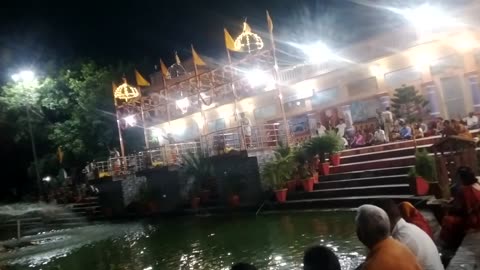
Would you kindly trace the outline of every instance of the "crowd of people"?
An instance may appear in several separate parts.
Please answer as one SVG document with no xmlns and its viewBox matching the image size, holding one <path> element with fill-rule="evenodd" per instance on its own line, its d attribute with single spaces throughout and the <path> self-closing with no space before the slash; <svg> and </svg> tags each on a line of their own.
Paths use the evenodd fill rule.
<svg viewBox="0 0 480 270">
<path fill-rule="evenodd" d="M 365 260 L 357 269 L 362 270 L 392 269 L 401 270 L 441 270 L 445 268 L 438 249 L 434 241 L 434 235 L 431 227 L 423 215 L 410 202 L 403 202 L 397 205 L 392 199 L 380 199 L 371 204 L 365 204 L 358 208 L 355 221 L 357 237 L 369 250 Z M 449 248 L 453 244 L 458 246 L 465 233 L 469 231 L 480 231 L 480 185 L 472 169 L 468 167 L 460 167 L 456 173 L 461 183 L 455 190 L 453 202 L 449 206 L 448 213 L 443 217 L 441 234 L 437 241 L 441 246 Z M 305 251 L 303 259 L 303 270 L 340 270 L 341 268 L 338 258 L 332 250 L 324 246 L 312 246 Z M 238 263 L 233 266 L 231 270 L 256 270 L 256 266 L 246 263 Z"/>
<path fill-rule="evenodd" d="M 445 120 L 440 117 L 434 119 L 428 122 L 420 121 L 410 124 L 403 118 L 396 119 L 388 106 L 384 111 L 377 110 L 376 123 L 362 129 L 348 128 L 343 119 L 339 119 L 337 126 L 328 125 L 328 128 L 320 122 L 317 125 L 316 135 L 320 136 L 324 135 L 328 129 L 335 130 L 339 136 L 343 138 L 345 147 L 348 148 L 355 148 L 382 144 L 395 141 L 418 139 L 426 137 L 439 135 L 446 136 L 455 135 L 470 139 L 473 138 L 470 130 L 480 128 L 478 117 L 471 111 L 467 117 L 460 119 Z"/>
</svg>

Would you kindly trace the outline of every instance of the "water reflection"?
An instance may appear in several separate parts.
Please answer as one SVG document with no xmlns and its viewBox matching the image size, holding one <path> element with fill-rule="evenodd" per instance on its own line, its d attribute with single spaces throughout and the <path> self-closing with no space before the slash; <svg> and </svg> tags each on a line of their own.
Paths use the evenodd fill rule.
<svg viewBox="0 0 480 270">
<path fill-rule="evenodd" d="M 8 260 L 12 269 L 108 269 L 136 269 L 143 270 L 166 269 L 207 269 L 217 270 L 228 269 L 233 263 L 242 261 L 252 263 L 261 269 L 301 269 L 304 249 L 313 244 L 321 244 L 330 246 L 340 258 L 343 269 L 354 269 L 363 258 L 364 250 L 354 235 L 353 213 L 337 212 L 278 215 L 234 217 L 186 218 L 138 224 L 139 228 L 124 232 L 121 237 L 113 235 L 109 237 L 97 237 L 99 241 L 74 246 L 62 254 L 51 256 L 48 260 L 23 262 L 19 260 Z M 45 257 L 49 253 L 41 253 L 37 257 Z M 122 231 L 117 228 L 111 228 L 117 232 Z"/>
</svg>

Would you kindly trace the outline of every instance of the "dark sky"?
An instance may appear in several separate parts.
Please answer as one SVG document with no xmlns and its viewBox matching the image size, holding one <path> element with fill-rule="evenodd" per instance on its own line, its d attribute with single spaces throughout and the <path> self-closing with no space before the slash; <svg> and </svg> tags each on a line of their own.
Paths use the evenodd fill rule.
<svg viewBox="0 0 480 270">
<path fill-rule="evenodd" d="M 181 57 L 188 57 L 190 43 L 194 44 L 199 53 L 214 57 L 224 55 L 223 26 L 227 27 L 234 36 L 239 33 L 242 22 L 246 16 L 254 31 L 266 31 L 265 9 L 269 9 L 274 22 L 276 35 L 279 40 L 306 42 L 325 40 L 333 46 L 341 46 L 402 23 L 400 19 L 387 12 L 378 10 L 346 0 L 190 0 L 138 0 L 134 1 L 78 0 L 13 1 L 3 0 L 0 12 L 0 72 L 3 76 L 22 66 L 32 65 L 37 69 L 46 62 L 53 59 L 61 63 L 80 58 L 90 58 L 106 64 L 122 61 L 133 62 L 144 72 L 150 72 L 160 57 L 171 63 L 173 59 L 173 51 L 177 50 Z M 386 2 L 390 4 L 405 4 L 407 1 L 391 0 Z M 369 2 L 381 2 L 375 0 Z"/>
</svg>

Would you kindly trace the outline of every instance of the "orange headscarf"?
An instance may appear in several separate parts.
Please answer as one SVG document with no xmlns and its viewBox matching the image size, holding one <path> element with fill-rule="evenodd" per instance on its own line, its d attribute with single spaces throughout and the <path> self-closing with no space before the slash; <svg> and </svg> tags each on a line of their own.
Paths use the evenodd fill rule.
<svg viewBox="0 0 480 270">
<path fill-rule="evenodd" d="M 402 202 L 399 206 L 402 217 L 408 222 L 413 224 L 419 227 L 433 239 L 433 234 L 432 230 L 430 226 L 421 213 L 409 202 Z"/>
</svg>

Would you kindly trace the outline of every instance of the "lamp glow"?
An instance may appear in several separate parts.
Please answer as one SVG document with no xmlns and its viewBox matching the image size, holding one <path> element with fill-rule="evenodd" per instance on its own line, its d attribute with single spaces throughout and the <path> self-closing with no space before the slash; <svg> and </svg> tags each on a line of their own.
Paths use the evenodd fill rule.
<svg viewBox="0 0 480 270">
<path fill-rule="evenodd" d="M 160 141 L 163 135 L 162 131 L 158 128 L 152 128 L 152 136 L 155 138 Z"/>
<path fill-rule="evenodd" d="M 135 126 L 136 122 L 135 115 L 130 115 L 124 118 L 126 125 L 131 127 Z"/>
<path fill-rule="evenodd" d="M 30 82 L 34 80 L 35 79 L 35 75 L 33 71 L 29 70 L 23 70 L 11 76 L 14 81 L 17 82 L 21 81 L 26 82 Z"/>
<path fill-rule="evenodd" d="M 176 104 L 177 108 L 181 110 L 183 114 L 187 112 L 188 108 L 190 105 L 189 99 L 186 97 L 181 99 L 180 99 L 176 101 Z"/>
<path fill-rule="evenodd" d="M 308 58 L 308 62 L 313 63 L 319 63 L 323 61 L 335 58 L 335 56 L 331 49 L 322 42 L 318 42 L 308 45 L 300 45 L 299 47 Z"/>
<path fill-rule="evenodd" d="M 267 72 L 263 71 L 259 69 L 254 69 L 247 71 L 245 74 L 245 76 L 252 88 L 253 87 L 254 88 L 262 86 L 267 86 L 271 87 L 272 84 L 275 85 L 275 81 L 271 75 Z"/>
<path fill-rule="evenodd" d="M 448 15 L 445 11 L 438 7 L 425 3 L 415 8 L 397 9 L 390 9 L 394 12 L 401 15 L 408 21 L 421 33 L 426 33 L 430 32 L 444 28 L 454 26 L 460 24 L 458 20 Z"/>
</svg>

